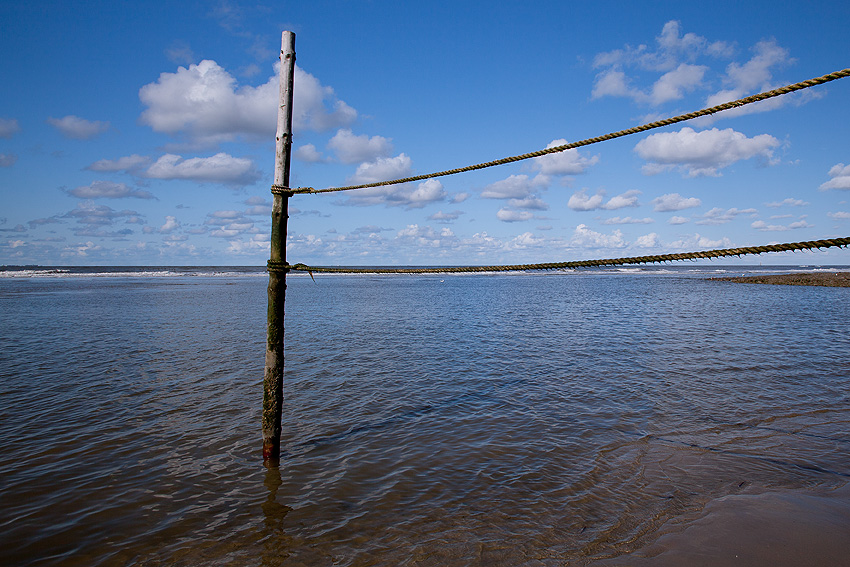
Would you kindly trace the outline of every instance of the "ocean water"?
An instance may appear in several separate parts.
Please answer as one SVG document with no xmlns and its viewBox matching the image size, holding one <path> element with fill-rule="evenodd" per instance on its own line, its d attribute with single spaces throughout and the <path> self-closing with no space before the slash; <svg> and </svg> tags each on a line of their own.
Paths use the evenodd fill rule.
<svg viewBox="0 0 850 567">
<path fill-rule="evenodd" d="M 723 499 L 780 493 L 846 506 L 850 466 L 850 289 L 751 285 L 709 280 L 709 276 L 788 271 L 782 268 L 732 267 L 711 264 L 547 273 L 404 276 L 289 276 L 286 303 L 286 372 L 281 466 L 263 467 L 260 431 L 267 277 L 261 268 L 170 268 L 10 269 L 0 272 L 0 559 L 2 565 L 593 565 L 645 555 L 663 535 L 685 531 Z"/>
</svg>

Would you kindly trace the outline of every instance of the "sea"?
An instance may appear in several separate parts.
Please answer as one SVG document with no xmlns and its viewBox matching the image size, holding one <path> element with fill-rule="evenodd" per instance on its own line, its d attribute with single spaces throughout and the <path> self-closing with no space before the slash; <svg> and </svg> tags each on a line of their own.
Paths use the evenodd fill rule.
<svg viewBox="0 0 850 567">
<path fill-rule="evenodd" d="M 711 277 L 848 269 L 828 266 L 738 266 L 686 263 L 643 267 L 493 274 L 373 275 L 290 274 L 287 278 L 282 456 L 279 467 L 262 462 L 260 429 L 268 276 L 262 267 L 3 267 L 0 279 L 0 565 L 21 566 L 210 566 L 667 565 L 688 553 L 732 565 L 732 553 L 755 553 L 754 565 L 777 565 L 763 553 L 835 553 L 835 564 L 848 564 L 850 515 L 850 288 L 740 284 Z"/>
</svg>

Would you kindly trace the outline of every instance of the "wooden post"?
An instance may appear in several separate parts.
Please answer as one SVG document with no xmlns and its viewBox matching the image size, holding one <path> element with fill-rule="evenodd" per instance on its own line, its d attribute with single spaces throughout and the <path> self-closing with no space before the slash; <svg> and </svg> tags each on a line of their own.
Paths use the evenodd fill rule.
<svg viewBox="0 0 850 567">
<path fill-rule="evenodd" d="M 281 43 L 280 92 L 276 141 L 276 155 L 274 181 L 272 188 L 273 198 L 270 259 L 267 266 L 269 271 L 267 341 L 265 364 L 262 423 L 263 435 L 263 461 L 279 461 L 280 449 L 284 367 L 284 310 L 286 283 L 286 274 L 289 268 L 286 262 L 286 246 L 290 173 L 290 159 L 292 139 L 292 110 L 295 55 L 295 33 L 284 30 Z"/>
</svg>

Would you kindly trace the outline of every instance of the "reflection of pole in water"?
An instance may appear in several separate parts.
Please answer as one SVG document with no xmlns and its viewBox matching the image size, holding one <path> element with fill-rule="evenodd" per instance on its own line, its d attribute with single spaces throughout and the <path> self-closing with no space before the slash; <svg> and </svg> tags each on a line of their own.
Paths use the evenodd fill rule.
<svg viewBox="0 0 850 567">
<path fill-rule="evenodd" d="M 286 516 L 291 508 L 277 502 L 277 492 L 282 483 L 280 470 L 278 466 L 267 465 L 267 471 L 265 477 L 264 484 L 268 492 L 266 499 L 262 506 L 264 518 L 262 533 L 262 538 L 264 549 L 262 559 L 262 567 L 274 567 L 282 565 L 289 555 L 289 551 L 292 547 L 292 537 L 287 535 L 284 531 L 284 524 Z"/>
</svg>

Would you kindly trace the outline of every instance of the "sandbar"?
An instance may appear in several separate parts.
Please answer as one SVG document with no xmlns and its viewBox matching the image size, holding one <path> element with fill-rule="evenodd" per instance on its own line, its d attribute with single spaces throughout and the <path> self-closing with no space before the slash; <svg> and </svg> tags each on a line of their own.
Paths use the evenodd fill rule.
<svg viewBox="0 0 850 567">
<path fill-rule="evenodd" d="M 715 277 L 709 279 L 717 281 L 728 281 L 742 283 L 767 284 L 792 285 L 813 286 L 842 287 L 850 287 L 850 272 L 833 272 L 776 274 L 752 276 L 730 277 Z"/>
</svg>

